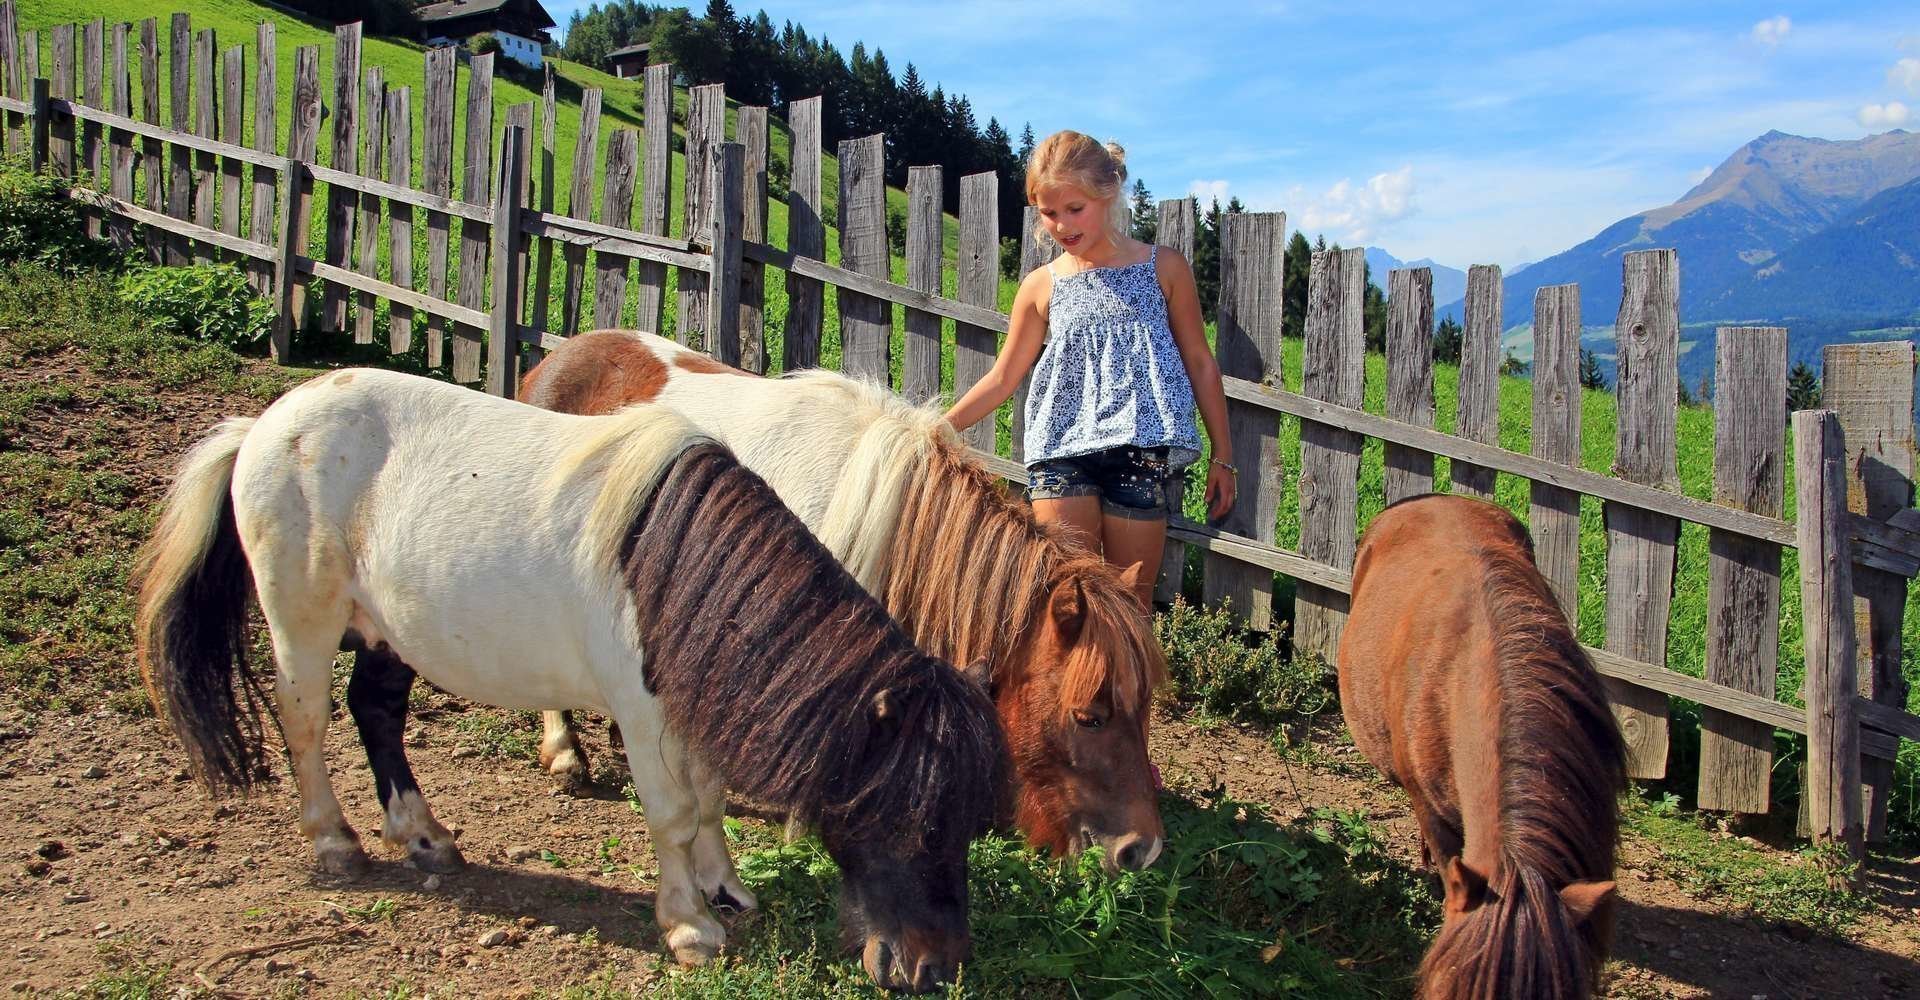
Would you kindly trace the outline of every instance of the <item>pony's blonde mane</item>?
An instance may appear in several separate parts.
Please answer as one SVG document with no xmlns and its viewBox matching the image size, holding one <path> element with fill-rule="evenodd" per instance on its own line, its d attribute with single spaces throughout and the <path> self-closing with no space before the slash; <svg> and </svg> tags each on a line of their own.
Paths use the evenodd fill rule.
<svg viewBox="0 0 1920 1000">
<path fill-rule="evenodd" d="M 583 554 L 597 565 L 618 568 L 624 539 L 673 460 L 690 447 L 702 443 L 717 443 L 670 407 L 645 403 L 627 407 L 609 416 L 588 418 L 590 431 L 564 453 L 550 475 L 547 485 L 549 500 L 557 500 L 566 487 L 582 476 L 597 475 L 601 481 L 590 512 L 577 538 Z"/>
<path fill-rule="evenodd" d="M 962 666 L 983 659 L 996 669 L 1047 613 L 1048 595 L 1063 584 L 1076 586 L 1083 614 L 1081 633 L 1062 664 L 1062 712 L 1084 708 L 1105 689 L 1118 710 L 1138 715 L 1164 677 L 1164 659 L 1132 594 L 1117 571 L 1057 528 L 1039 523 L 961 443 L 935 403 L 915 406 L 876 384 L 817 369 L 785 376 L 833 405 L 836 418 L 860 429 L 818 534 L 852 574 L 882 601 L 923 650 Z"/>
</svg>

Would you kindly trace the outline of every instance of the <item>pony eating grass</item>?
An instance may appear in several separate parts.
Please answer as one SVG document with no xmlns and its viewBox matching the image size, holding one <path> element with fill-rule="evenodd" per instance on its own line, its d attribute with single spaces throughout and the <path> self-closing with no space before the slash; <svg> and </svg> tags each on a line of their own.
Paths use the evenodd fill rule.
<svg viewBox="0 0 1920 1000">
<path fill-rule="evenodd" d="M 1433 495 L 1397 503 L 1373 521 L 1356 552 L 1350 615 L 1338 651 L 1340 701 L 1357 748 L 1409 794 L 1427 859 L 1439 869 L 1445 894 L 1443 924 L 1419 970 L 1421 997 L 1482 999 L 1590 996 L 1594 992 L 1611 934 L 1617 828 L 1616 795 L 1624 784 L 1623 743 L 1599 681 L 1535 563 L 1526 529 L 1502 508 L 1471 498 Z"/>
<path fill-rule="evenodd" d="M 999 813 L 1005 749 L 987 698 L 974 680 L 918 650 L 756 475 L 666 407 L 640 407 L 600 419 L 553 414 L 419 377 L 349 369 L 306 383 L 253 419 L 226 420 L 187 456 L 142 562 L 137 651 L 149 690 L 212 790 L 247 789 L 262 773 L 261 682 L 247 664 L 247 598 L 256 593 L 273 642 L 277 712 L 301 800 L 300 825 L 326 871 L 356 872 L 368 862 L 331 789 L 324 753 L 333 653 L 344 645 L 382 651 L 449 691 L 478 702 L 517 708 L 582 704 L 611 715 L 627 733 L 630 766 L 661 870 L 655 908 L 665 945 L 684 964 L 706 961 L 725 943 L 708 900 L 753 906 L 702 806 L 724 800 L 720 782 L 789 810 L 814 826 L 842 870 L 841 927 L 877 984 L 923 992 L 950 978 L 968 953 L 966 849 Z M 433 863 L 459 856 L 406 771 L 403 751 L 370 756 L 385 811 L 384 837 Z"/>
<path fill-rule="evenodd" d="M 912 406 L 886 389 L 821 370 L 761 380 L 659 336 L 603 331 L 573 336 L 525 376 L 520 397 L 540 407 L 574 413 L 604 413 L 647 400 L 667 403 L 724 443 L 763 478 L 926 651 L 955 663 L 987 663 L 999 716 L 1012 750 L 1017 793 L 1015 824 L 1032 844 L 1061 854 L 1100 844 L 1109 870 L 1150 866 L 1163 846 L 1155 777 L 1145 749 L 1152 693 L 1165 674 L 1162 655 L 1133 592 L 1135 576 L 1116 571 L 1054 528 L 1041 525 L 961 446 L 937 409 Z M 556 775 L 585 777 L 586 763 L 564 714 L 548 712 L 541 758 Z"/>
</svg>

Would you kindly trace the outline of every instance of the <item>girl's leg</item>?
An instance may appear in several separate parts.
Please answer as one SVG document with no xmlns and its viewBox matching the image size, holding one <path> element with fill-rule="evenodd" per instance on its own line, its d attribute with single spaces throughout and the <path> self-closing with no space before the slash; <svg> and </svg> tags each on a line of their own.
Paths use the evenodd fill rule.
<svg viewBox="0 0 1920 1000">
<path fill-rule="evenodd" d="M 1152 598 L 1163 553 L 1167 528 L 1166 517 L 1136 518 L 1103 513 L 1101 528 L 1105 557 L 1109 563 L 1123 570 L 1135 563 L 1142 564 L 1134 587 L 1144 613 L 1152 608 Z"/>
<path fill-rule="evenodd" d="M 1064 497 L 1033 499 L 1032 504 L 1036 520 L 1045 523 L 1064 523 L 1073 529 L 1090 551 L 1096 554 L 1102 553 L 1104 532 L 1100 497 L 1093 495 L 1077 495 Z"/>
</svg>

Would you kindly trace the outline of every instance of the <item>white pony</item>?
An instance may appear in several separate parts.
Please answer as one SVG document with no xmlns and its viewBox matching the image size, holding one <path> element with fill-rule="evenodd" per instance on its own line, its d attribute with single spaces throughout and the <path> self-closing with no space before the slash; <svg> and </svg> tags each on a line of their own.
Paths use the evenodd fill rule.
<svg viewBox="0 0 1920 1000">
<path fill-rule="evenodd" d="M 421 378 L 372 370 L 341 370 L 293 390 L 256 420 L 228 419 L 188 455 L 142 562 L 138 653 L 150 691 L 213 790 L 248 787 L 261 773 L 260 686 L 247 664 L 246 604 L 255 591 L 272 636 L 278 716 L 301 800 L 300 826 L 327 871 L 355 872 L 368 862 L 332 791 L 324 756 L 332 659 L 343 643 L 387 655 L 462 698 L 519 709 L 572 704 L 608 713 L 627 733 L 630 765 L 661 868 L 655 914 L 668 949 L 687 964 L 709 959 L 725 942 L 707 899 L 753 905 L 717 832 L 721 779 L 816 826 L 844 872 L 841 921 L 879 984 L 923 991 L 948 978 L 967 953 L 965 844 L 993 820 L 1005 749 L 985 695 L 958 671 L 919 652 L 753 473 L 667 408 L 640 406 L 606 418 L 559 415 Z M 389 840 L 427 858 L 459 857 L 407 773 L 374 759 Z"/>
</svg>

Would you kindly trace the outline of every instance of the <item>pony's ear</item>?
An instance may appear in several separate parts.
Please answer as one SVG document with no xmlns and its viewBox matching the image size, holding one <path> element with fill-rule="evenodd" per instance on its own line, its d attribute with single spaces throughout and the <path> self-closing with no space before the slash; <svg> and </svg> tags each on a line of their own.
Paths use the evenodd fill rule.
<svg viewBox="0 0 1920 1000">
<path fill-rule="evenodd" d="M 1601 881 L 1584 881 L 1571 883 L 1559 891 L 1560 898 L 1576 926 L 1586 924 L 1599 909 L 1614 897 L 1617 884 L 1611 880 Z"/>
<path fill-rule="evenodd" d="M 1447 862 L 1442 874 L 1447 910 L 1458 913 L 1467 913 L 1477 908 L 1485 902 L 1487 895 L 1487 880 L 1485 875 L 1475 870 L 1457 856 Z"/>
<path fill-rule="evenodd" d="M 964 677 L 988 693 L 992 693 L 992 670 L 986 658 L 978 658 L 960 671 Z"/>
<path fill-rule="evenodd" d="M 1139 594 L 1139 584 L 1144 572 L 1144 562 L 1136 561 L 1124 569 L 1120 575 L 1120 582 L 1130 596 L 1135 598 L 1136 603 L 1140 603 Z M 1143 610 L 1150 614 L 1152 610 L 1149 600 Z"/>
<path fill-rule="evenodd" d="M 1049 600 L 1049 614 L 1064 639 L 1070 642 L 1078 637 L 1084 619 L 1085 601 L 1080 581 L 1076 578 L 1062 583 L 1053 590 Z"/>
<path fill-rule="evenodd" d="M 899 707 L 897 703 L 897 697 L 891 689 L 883 689 L 874 695 L 872 701 L 872 711 L 875 719 L 883 722 L 899 718 Z"/>
</svg>

